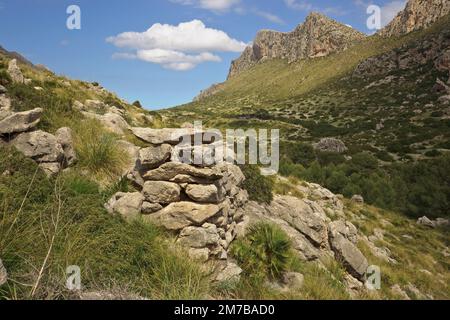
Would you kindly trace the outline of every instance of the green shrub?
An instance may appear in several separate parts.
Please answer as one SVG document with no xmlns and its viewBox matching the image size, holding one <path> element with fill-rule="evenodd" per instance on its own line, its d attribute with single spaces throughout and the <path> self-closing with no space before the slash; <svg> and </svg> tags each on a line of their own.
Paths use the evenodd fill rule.
<svg viewBox="0 0 450 320">
<path fill-rule="evenodd" d="M 288 268 L 291 257 L 291 243 L 287 235 L 276 225 L 265 223 L 260 223 L 251 227 L 245 239 L 238 241 L 232 248 L 232 254 L 247 275 L 258 278 L 279 278 Z"/>
<path fill-rule="evenodd" d="M 117 142 L 117 137 L 113 134 L 105 130 L 101 124 L 96 120 L 90 119 L 78 124 L 74 127 L 75 137 L 74 136 L 75 147 L 79 160 L 80 166 L 87 169 L 96 175 L 115 178 L 120 176 L 124 166 L 128 162 L 128 157 L 126 153 L 119 149 Z"/>
<path fill-rule="evenodd" d="M 134 102 L 133 103 L 132 105 L 138 108 L 142 109 L 143 108 L 139 100 L 138 100 Z"/>
<path fill-rule="evenodd" d="M 260 170 L 258 166 L 252 165 L 246 165 L 240 167 L 246 179 L 242 185 L 244 189 L 248 191 L 250 200 L 259 202 L 260 203 L 270 203 L 273 199 L 273 193 L 272 195 L 273 187 L 273 181 L 269 178 L 262 175 Z"/>
</svg>

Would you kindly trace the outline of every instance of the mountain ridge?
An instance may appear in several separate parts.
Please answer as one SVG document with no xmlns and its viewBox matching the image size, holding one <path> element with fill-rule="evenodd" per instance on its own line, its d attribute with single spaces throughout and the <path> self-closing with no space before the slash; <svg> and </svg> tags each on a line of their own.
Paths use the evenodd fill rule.
<svg viewBox="0 0 450 320">
<path fill-rule="evenodd" d="M 228 78 L 229 79 L 250 68 L 256 64 L 267 59 L 272 59 L 277 58 L 286 59 L 290 62 L 301 60 L 307 58 L 311 58 L 325 56 L 337 51 L 345 50 L 350 45 L 365 37 L 362 33 L 325 16 L 319 13 L 313 12 L 305 19 L 305 22 L 299 25 L 291 32 L 281 32 L 270 30 L 263 30 L 259 31 L 252 45 L 246 48 L 240 57 L 232 62 Z"/>
</svg>

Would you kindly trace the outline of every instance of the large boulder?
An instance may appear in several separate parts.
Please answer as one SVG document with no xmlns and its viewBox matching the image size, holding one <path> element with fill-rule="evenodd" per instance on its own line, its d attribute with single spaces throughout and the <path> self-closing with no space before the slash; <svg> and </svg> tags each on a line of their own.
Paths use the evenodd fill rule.
<svg viewBox="0 0 450 320">
<path fill-rule="evenodd" d="M 351 275 L 360 280 L 363 280 L 366 273 L 369 265 L 367 260 L 358 248 L 349 240 L 345 236 L 338 232 L 336 233 L 330 232 L 330 245 L 332 249 L 335 254 L 337 260 L 341 262 L 346 269 Z"/>
<path fill-rule="evenodd" d="M 113 214 L 117 213 L 128 219 L 137 218 L 140 214 L 142 209 L 142 205 L 144 201 L 144 197 L 140 192 L 128 193 L 118 192 L 111 198 L 105 206 L 109 213 Z"/>
<path fill-rule="evenodd" d="M 326 222 L 327 218 L 323 210 L 312 201 L 300 199 L 290 196 L 276 196 L 270 206 L 267 207 L 268 212 L 273 216 L 281 219 L 287 222 L 291 226 L 301 233 L 316 247 L 326 247 L 328 244 L 327 227 Z"/>
<path fill-rule="evenodd" d="M 7 279 L 7 271 L 3 264 L 1 258 L 0 260 L 0 287 L 4 284 L 6 283 Z"/>
<path fill-rule="evenodd" d="M 43 111 L 40 107 L 29 111 L 13 113 L 0 121 L 0 135 L 4 135 L 24 132 L 29 130 L 35 127 L 39 123 L 41 115 L 42 115 Z"/>
<path fill-rule="evenodd" d="M 169 162 L 165 163 L 157 169 L 149 171 L 144 175 L 144 180 L 163 181 L 169 181 L 179 175 L 185 175 L 211 180 L 217 180 L 223 177 L 223 174 L 216 169 L 212 168 L 197 168 L 186 164 L 175 162 Z"/>
<path fill-rule="evenodd" d="M 201 185 L 191 184 L 186 187 L 185 191 L 188 196 L 194 201 L 204 203 L 218 203 L 223 200 L 223 195 L 217 187 L 216 185 Z"/>
<path fill-rule="evenodd" d="M 19 151 L 22 152 L 25 156 L 30 158 L 37 162 L 44 169 L 48 175 L 51 175 L 59 172 L 64 158 L 64 151 L 62 147 L 58 142 L 56 137 L 49 133 L 39 130 L 38 131 L 28 132 L 20 134 L 9 142 Z"/>
<path fill-rule="evenodd" d="M 85 117 L 99 120 L 104 127 L 110 131 L 114 133 L 119 135 L 123 135 L 130 127 L 123 117 L 115 113 L 109 112 L 103 115 L 98 114 L 91 112 L 82 112 Z"/>
<path fill-rule="evenodd" d="M 342 153 L 347 151 L 348 150 L 344 142 L 338 139 L 332 138 L 324 138 L 314 145 L 314 149 L 325 152 L 329 152 Z"/>
<path fill-rule="evenodd" d="M 13 82 L 18 83 L 24 83 L 25 80 L 23 75 L 20 69 L 17 64 L 17 60 L 15 59 L 13 59 L 9 61 L 7 71 Z"/>
<path fill-rule="evenodd" d="M 158 167 L 162 164 L 170 159 L 172 151 L 172 147 L 168 144 L 164 144 L 157 146 L 151 146 L 140 150 L 139 155 L 140 165 L 142 169 L 147 170 L 154 169 Z"/>
<path fill-rule="evenodd" d="M 159 211 L 150 215 L 144 217 L 145 220 L 164 227 L 168 230 L 177 231 L 192 225 L 197 226 L 201 226 L 208 220 L 220 212 L 220 207 L 213 204 L 198 204 L 191 202 L 176 202 L 171 204 Z"/>
<path fill-rule="evenodd" d="M 182 230 L 177 241 L 178 242 L 183 245 L 192 248 L 202 248 L 212 246 L 217 246 L 220 240 L 217 227 L 213 224 L 206 223 L 200 227 L 187 227 Z"/>
<path fill-rule="evenodd" d="M 179 201 L 180 197 L 181 189 L 179 185 L 175 183 L 163 181 L 147 181 L 144 185 L 143 190 L 143 194 L 146 200 L 152 203 L 167 204 Z"/>
<path fill-rule="evenodd" d="M 64 165 L 66 166 L 70 166 L 74 164 L 77 160 L 77 158 L 73 143 L 73 136 L 72 131 L 71 129 L 67 127 L 63 127 L 63 128 L 58 129 L 55 134 L 58 143 L 62 146 L 64 153 Z"/>
</svg>

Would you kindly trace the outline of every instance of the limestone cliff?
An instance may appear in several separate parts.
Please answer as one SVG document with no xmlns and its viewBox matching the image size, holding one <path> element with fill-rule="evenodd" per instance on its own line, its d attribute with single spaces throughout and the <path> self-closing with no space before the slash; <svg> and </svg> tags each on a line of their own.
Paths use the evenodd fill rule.
<svg viewBox="0 0 450 320">
<path fill-rule="evenodd" d="M 247 47 L 241 56 L 236 60 L 232 62 L 228 78 L 230 78 L 250 68 L 259 62 L 268 59 L 286 59 L 290 62 L 311 58 L 326 56 L 334 52 L 344 50 L 356 42 L 363 39 L 364 35 L 348 26 L 339 23 L 325 16 L 318 13 L 311 13 L 306 19 L 304 23 L 299 25 L 294 31 L 287 33 L 267 30 L 263 30 L 258 33 L 254 41 L 252 46 Z"/>
<path fill-rule="evenodd" d="M 450 0 L 409 0 L 405 9 L 398 13 L 398 15 L 384 28 L 379 33 L 380 35 L 386 37 L 398 36 L 429 27 L 440 18 L 450 13 Z"/>
</svg>

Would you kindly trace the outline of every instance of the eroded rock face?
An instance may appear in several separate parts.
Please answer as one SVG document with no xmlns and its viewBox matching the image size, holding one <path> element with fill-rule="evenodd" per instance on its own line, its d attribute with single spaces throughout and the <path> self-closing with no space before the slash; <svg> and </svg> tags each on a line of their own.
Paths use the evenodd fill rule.
<svg viewBox="0 0 450 320">
<path fill-rule="evenodd" d="M 261 61 L 269 59 L 286 59 L 290 62 L 296 61 L 308 58 L 327 56 L 331 53 L 344 50 L 358 41 L 362 40 L 365 36 L 361 33 L 350 27 L 341 24 L 318 13 L 312 13 L 307 17 L 305 22 L 297 27 L 294 31 L 287 33 L 265 30 L 259 32 L 253 42 L 252 46 L 246 48 L 242 55 L 232 63 L 228 77 L 231 78 L 252 67 Z"/>
<path fill-rule="evenodd" d="M 450 13 L 450 2 L 447 0 L 409 0 L 405 9 L 398 13 L 398 15 L 384 28 L 379 33 L 380 35 L 385 37 L 398 36 L 409 33 L 413 31 L 426 28 L 430 26 L 440 18 Z"/>
<path fill-rule="evenodd" d="M 445 71 L 448 59 L 448 48 L 450 45 L 450 32 L 447 30 L 443 30 L 439 33 L 431 36 L 424 40 L 416 41 L 407 45 L 404 45 L 399 48 L 377 56 L 371 57 L 361 62 L 356 68 L 353 75 L 357 77 L 362 77 L 388 74 L 396 70 L 403 70 L 416 69 L 431 63 L 440 71 Z"/>
<path fill-rule="evenodd" d="M 36 127 L 40 120 L 43 111 L 40 107 L 29 111 L 13 113 L 0 121 L 0 135 L 4 135 L 24 132 Z"/>
</svg>

